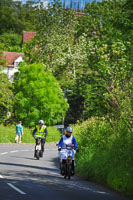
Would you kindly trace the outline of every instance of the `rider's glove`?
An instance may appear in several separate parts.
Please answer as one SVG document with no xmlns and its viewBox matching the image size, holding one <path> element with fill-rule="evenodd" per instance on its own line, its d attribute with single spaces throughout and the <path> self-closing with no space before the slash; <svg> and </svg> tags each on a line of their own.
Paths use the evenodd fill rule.
<svg viewBox="0 0 133 200">
<path fill-rule="evenodd" d="M 61 151 L 61 147 L 60 148 L 59 146 L 58 151 Z"/>
<path fill-rule="evenodd" d="M 79 152 L 79 149 L 77 147 L 76 152 Z"/>
</svg>

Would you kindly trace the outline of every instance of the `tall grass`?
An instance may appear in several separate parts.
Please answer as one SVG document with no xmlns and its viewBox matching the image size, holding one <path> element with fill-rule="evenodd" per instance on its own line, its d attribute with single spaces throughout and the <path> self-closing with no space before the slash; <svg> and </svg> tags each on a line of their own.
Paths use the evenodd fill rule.
<svg viewBox="0 0 133 200">
<path fill-rule="evenodd" d="M 16 131 L 16 127 L 14 126 L 5 126 L 7 127 L 0 125 L 0 143 L 14 143 L 15 141 Z M 48 136 L 47 134 L 46 142 L 55 142 L 59 141 L 59 140 L 61 136 L 59 131 L 54 127 L 47 127 L 48 131 Z M 23 134 L 22 138 L 22 142 L 25 143 L 34 143 L 35 141 L 35 140 L 32 135 L 33 129 L 29 129 L 25 127 L 23 127 L 24 136 Z"/>
<path fill-rule="evenodd" d="M 77 165 L 76 170 L 79 175 L 87 179 L 100 183 L 105 184 L 118 191 L 130 196 L 133 196 L 133 189 L 132 191 L 133 185 L 133 135 L 121 120 L 118 123 L 114 122 L 115 126 L 115 129 L 112 129 L 110 125 L 106 120 L 103 119 L 99 120 L 93 118 L 81 124 L 77 124 L 74 128 L 74 134 L 79 145 L 80 152 L 76 155 L 76 159 Z"/>
</svg>

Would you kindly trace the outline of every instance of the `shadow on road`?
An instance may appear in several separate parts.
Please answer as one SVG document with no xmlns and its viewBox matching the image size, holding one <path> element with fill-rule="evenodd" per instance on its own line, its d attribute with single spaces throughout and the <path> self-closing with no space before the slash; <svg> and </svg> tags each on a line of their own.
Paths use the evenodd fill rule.
<svg viewBox="0 0 133 200">
<path fill-rule="evenodd" d="M 7 171 L 7 168 L 4 172 L 6 175 L 6 181 L 14 183 L 16 185 L 23 185 L 23 187 L 24 191 L 31 190 L 34 192 L 33 188 L 36 188 L 36 192 L 40 190 L 40 192 L 44 191 L 43 188 L 47 191 L 48 197 L 44 199 L 47 200 L 55 198 L 53 199 L 55 200 L 59 199 L 62 197 L 63 200 L 71 199 L 72 200 L 83 200 L 81 199 L 88 200 L 125 200 L 127 199 L 116 194 L 115 195 L 108 190 L 94 184 L 88 182 L 82 181 L 75 177 L 72 178 L 72 180 L 65 179 L 59 174 L 59 170 L 56 166 L 57 166 L 59 162 L 59 158 L 52 158 L 49 162 L 54 162 L 55 168 L 36 166 L 26 164 L 12 163 L 4 162 L 0 162 L 0 165 L 13 166 L 17 167 L 16 168 L 12 168 L 10 167 Z"/>
<path fill-rule="evenodd" d="M 15 158 L 20 158 L 21 159 L 22 158 L 30 160 L 37 160 L 35 158 L 27 157 L 14 156 L 11 156 Z"/>
<path fill-rule="evenodd" d="M 43 170 L 56 172 L 60 171 L 57 169 L 44 167 L 29 165 L 22 164 L 12 163 L 0 162 L 0 165 L 5 165 L 12 166 L 23 167 L 33 169 L 31 168 L 36 169 Z"/>
</svg>

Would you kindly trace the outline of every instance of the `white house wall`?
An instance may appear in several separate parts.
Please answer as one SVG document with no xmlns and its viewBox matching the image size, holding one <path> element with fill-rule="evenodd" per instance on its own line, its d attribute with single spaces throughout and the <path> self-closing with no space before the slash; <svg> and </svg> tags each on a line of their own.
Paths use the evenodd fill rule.
<svg viewBox="0 0 133 200">
<path fill-rule="evenodd" d="M 13 81 L 13 77 L 15 73 L 19 71 L 18 68 L 18 64 L 19 66 L 20 62 L 24 61 L 23 60 L 22 56 L 20 56 L 15 60 L 14 65 L 14 67 L 7 67 L 3 70 L 0 72 L 7 74 L 8 80 L 9 78 L 12 82 Z"/>
<path fill-rule="evenodd" d="M 22 56 L 19 56 L 14 62 L 14 66 L 15 68 L 18 67 L 19 63 L 23 61 L 23 60 Z"/>
</svg>

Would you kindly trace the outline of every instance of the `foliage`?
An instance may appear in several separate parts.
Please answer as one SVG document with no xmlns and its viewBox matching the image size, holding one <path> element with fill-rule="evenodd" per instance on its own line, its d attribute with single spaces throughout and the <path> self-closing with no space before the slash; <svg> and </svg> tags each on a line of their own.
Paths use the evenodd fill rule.
<svg viewBox="0 0 133 200">
<path fill-rule="evenodd" d="M 49 126 L 47 128 L 48 132 L 47 139 L 46 137 L 46 142 L 57 142 L 60 138 L 60 133 L 55 127 Z M 25 143 L 35 143 L 35 140 L 32 135 L 33 131 L 33 129 L 29 129 L 25 127 L 24 128 L 24 135 L 22 137 L 22 142 Z M 12 142 L 14 142 L 13 140 Z"/>
<path fill-rule="evenodd" d="M 57 78 L 59 74 L 60 75 L 65 74 L 66 68 L 67 66 L 68 68 L 68 61 L 71 66 L 70 60 L 72 60 L 72 58 L 70 58 L 70 52 L 68 55 L 68 51 L 71 52 L 73 47 L 74 40 L 75 24 L 74 15 L 72 11 L 68 10 L 62 9 L 60 3 L 56 2 L 54 2 L 52 6 L 49 5 L 48 9 L 47 9 L 42 6 L 38 11 L 38 25 L 37 29 L 39 30 L 37 35 L 35 39 L 31 42 L 27 43 L 23 46 L 26 57 L 26 62 L 32 63 L 36 62 L 37 63 L 41 61 L 42 62 L 46 65 L 46 69 L 48 70 L 50 69 Z M 69 69 L 70 71 L 70 66 L 67 70 L 67 73 Z M 33 55 L 37 55 L 36 57 Z"/>
<path fill-rule="evenodd" d="M 14 101 L 13 86 L 9 81 L 7 78 L 7 75 L 2 73 L 0 73 L 0 123 L 3 123 L 8 119 L 7 112 L 11 112 L 13 111 Z"/>
<path fill-rule="evenodd" d="M 16 33 L 22 33 L 23 30 L 35 30 L 36 25 L 35 24 L 36 15 L 36 11 L 35 6 L 32 5 L 36 3 L 32 2 L 28 2 L 25 4 L 21 4 L 21 2 L 17 2 L 10 0 L 1 0 L 0 3 L 0 34 L 10 32 L 11 30 L 15 32 Z"/>
<path fill-rule="evenodd" d="M 129 115 L 131 108 L 131 93 L 132 77 L 130 49 L 131 45 L 131 30 L 127 31 L 123 34 L 124 27 L 128 25 L 129 29 L 131 20 L 130 17 L 131 13 L 130 6 L 131 2 L 126 0 L 118 1 L 111 1 L 106 0 L 97 3 L 96 1 L 86 4 L 85 16 L 78 18 L 74 17 L 74 12 L 63 10 L 58 2 L 54 2 L 52 6 L 49 5 L 48 9 L 41 7 L 38 11 L 38 30 L 40 30 L 37 35 L 36 39 L 24 46 L 24 50 L 26 57 L 26 62 L 32 63 L 41 61 L 46 64 L 46 69 L 51 71 L 58 80 L 63 90 L 73 90 L 72 94 L 66 96 L 69 98 L 70 108 L 67 114 L 66 123 L 75 123 L 77 119 L 84 120 L 91 116 L 106 116 L 107 119 L 119 119 L 122 113 L 128 112 Z M 125 111 L 124 107 L 126 100 L 128 103 L 128 107 Z M 130 129 L 131 118 L 128 121 Z M 75 101 L 79 103 L 75 105 Z M 129 12 L 125 9 L 128 8 Z M 126 39 L 128 35 L 128 40 Z"/>
<path fill-rule="evenodd" d="M 0 72 L 4 66 L 5 68 L 7 63 L 6 61 L 3 57 L 3 51 L 0 50 Z M 3 44 L 0 44 L 0 48 L 2 45 Z"/>
<path fill-rule="evenodd" d="M 54 124 L 61 121 L 65 114 L 68 107 L 66 100 L 67 98 L 70 105 L 65 118 L 65 125 L 83 121 L 89 118 L 89 120 L 81 124 L 77 124 L 74 130 L 79 146 L 80 152 L 76 157 L 77 161 L 77 172 L 84 177 L 110 186 L 115 189 L 131 196 L 132 192 L 133 179 L 132 146 L 133 141 L 132 132 L 132 65 L 133 61 L 132 52 L 132 13 L 133 1 L 129 0 L 103 0 L 98 2 L 94 1 L 86 5 L 85 11 L 83 17 L 76 17 L 75 12 L 71 9 L 63 9 L 60 2 L 55 1 L 46 9 L 41 3 L 39 7 L 34 5 L 30 2 L 24 5 L 8 0 L 1 0 L 0 3 L 0 48 L 4 51 L 5 49 L 14 50 L 20 45 L 19 40 L 14 43 L 14 38 L 18 33 L 22 35 L 22 30 L 32 30 L 37 31 L 37 36 L 31 41 L 23 45 L 23 51 L 25 54 L 25 60 L 28 66 L 22 65 L 15 81 L 15 113 L 17 120 L 21 118 L 26 126 L 33 126 L 39 119 L 43 119 L 48 124 Z M 13 29 L 13 35 L 6 33 Z M 62 90 L 64 91 L 66 99 L 64 99 Z M 26 142 L 25 135 L 23 138 Z"/>
<path fill-rule="evenodd" d="M 75 18 L 74 11 L 62 9 L 60 4 L 58 2 L 54 2 L 52 6 L 49 5 L 48 9 L 41 7 L 38 12 L 39 13 L 38 22 L 39 20 L 38 26 L 38 30 L 40 30 L 37 35 L 35 39 L 30 42 L 23 45 L 23 50 L 26 56 L 26 62 L 30 63 L 39 62 L 40 64 L 40 59 L 46 66 L 46 70 L 50 70 L 60 83 L 61 88 L 65 91 L 72 90 L 72 95 L 66 95 L 67 99 L 69 97 L 70 109 L 71 111 L 69 115 L 68 113 L 65 119 L 65 123 L 75 122 L 75 119 L 78 119 L 81 111 L 83 109 L 82 102 L 80 110 L 78 107 L 83 98 L 78 92 L 79 91 L 78 87 L 75 87 L 76 79 L 75 71 L 77 70 L 79 74 L 84 61 L 85 62 L 86 57 L 84 53 L 85 51 L 85 45 L 84 47 L 85 40 L 79 44 L 75 45 L 76 43 L 75 37 L 76 33 L 77 19 Z M 75 100 L 79 102 L 75 106 Z M 81 41 L 85 38 L 80 38 Z"/>
<path fill-rule="evenodd" d="M 14 83 L 15 85 L 16 97 L 15 95 L 16 109 L 16 114 L 17 118 L 21 118 L 24 122 L 23 123 L 29 126 L 33 126 L 39 119 L 43 119 L 47 125 L 56 124 L 57 122 L 61 122 L 64 115 L 68 108 L 68 104 L 67 103 L 65 98 L 64 100 L 64 95 L 59 85 L 56 80 L 51 73 L 52 72 L 45 72 L 45 66 L 41 64 L 34 64 L 26 66 L 27 65 L 22 64 L 20 67 L 20 74 L 19 72 Z"/>
<path fill-rule="evenodd" d="M 1 49 L 5 51 L 17 52 L 21 52 L 22 50 L 21 46 L 22 44 L 22 36 L 20 34 L 16 34 L 16 33 L 11 32 L 9 33 L 4 33 L 0 35 L 0 41 L 1 47 L 3 43 L 3 47 Z"/>
<path fill-rule="evenodd" d="M 48 132 L 47 139 L 46 137 L 46 142 L 56 142 L 60 140 L 61 136 L 60 131 L 54 127 L 50 126 L 47 127 Z"/>
<path fill-rule="evenodd" d="M 131 40 L 126 40 L 127 33 L 123 37 L 123 30 L 120 25 L 120 21 L 121 17 L 123 21 L 123 27 L 127 17 L 123 10 L 126 1 L 108 1 L 97 2 L 99 3 L 94 2 L 91 4 L 87 4 L 86 9 L 86 15 L 79 19 L 78 31 L 77 32 L 79 46 L 84 50 L 80 51 L 83 52 L 85 58 L 82 67 L 80 67 L 80 72 L 78 75 L 78 70 L 74 72 L 77 74 L 76 83 L 79 88 L 79 93 L 82 97 L 83 102 L 81 103 L 84 105 L 82 119 L 86 119 L 91 116 L 106 116 L 107 119 L 118 119 L 124 113 L 129 113 L 126 115 L 130 116 L 130 119 L 128 118 L 129 127 L 131 128 L 131 105 L 132 75 L 132 71 L 130 55 Z M 125 105 L 125 102 L 128 102 L 128 105 Z M 84 46 L 82 45 L 84 40 Z"/>
<path fill-rule="evenodd" d="M 79 152 L 76 156 L 76 160 L 77 164 L 76 170 L 80 176 L 82 176 L 87 179 L 92 180 L 98 183 L 106 184 L 118 191 L 126 194 L 130 196 L 133 195 L 132 191 L 133 179 L 132 174 L 133 176 L 133 161 L 132 159 L 133 155 L 132 146 L 133 140 L 133 136 L 126 125 L 125 125 L 121 119 L 116 123 L 114 120 L 115 129 L 111 129 L 109 122 L 102 118 L 92 118 L 87 121 L 81 124 L 77 124 L 74 128 L 74 134 L 76 138 L 79 148 Z"/>
<path fill-rule="evenodd" d="M 0 128 L 0 143 L 14 143 L 15 141 L 16 132 L 16 128 L 15 125 L 9 126 L 5 126 L 1 125 Z M 60 137 L 60 132 L 54 127 L 47 127 L 48 133 L 47 137 L 46 142 L 55 142 L 59 141 Z M 30 128 L 23 127 L 24 135 L 22 137 L 22 143 L 35 143 L 35 140 L 32 135 L 33 129 L 28 129 Z M 5 133 L 7 134 L 2 134 Z"/>
</svg>

